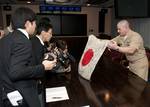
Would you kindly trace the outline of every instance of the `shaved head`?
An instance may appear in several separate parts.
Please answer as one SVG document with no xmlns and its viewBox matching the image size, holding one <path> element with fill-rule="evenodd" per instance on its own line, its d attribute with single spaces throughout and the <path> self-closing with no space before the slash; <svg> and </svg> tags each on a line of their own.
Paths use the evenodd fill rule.
<svg viewBox="0 0 150 107">
<path fill-rule="evenodd" d="M 130 30 L 129 23 L 127 20 L 122 20 L 118 22 L 117 27 L 117 31 L 120 35 L 121 36 L 125 36 L 128 32 Z"/>
<path fill-rule="evenodd" d="M 129 28 L 129 22 L 126 20 L 122 20 L 118 22 L 117 26 L 120 26 Z"/>
</svg>

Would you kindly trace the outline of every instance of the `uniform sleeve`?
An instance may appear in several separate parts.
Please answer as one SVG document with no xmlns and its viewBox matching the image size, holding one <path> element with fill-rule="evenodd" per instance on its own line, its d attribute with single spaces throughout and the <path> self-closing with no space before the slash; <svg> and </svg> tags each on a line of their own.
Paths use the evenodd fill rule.
<svg viewBox="0 0 150 107">
<path fill-rule="evenodd" d="M 112 39 L 114 41 L 118 43 L 119 39 L 119 36 L 116 36 L 116 37 Z"/>
<path fill-rule="evenodd" d="M 142 37 L 138 34 L 134 35 L 136 36 L 132 36 L 129 46 L 136 48 L 138 50 L 140 47 L 140 45 L 143 45 L 143 41 Z"/>
</svg>

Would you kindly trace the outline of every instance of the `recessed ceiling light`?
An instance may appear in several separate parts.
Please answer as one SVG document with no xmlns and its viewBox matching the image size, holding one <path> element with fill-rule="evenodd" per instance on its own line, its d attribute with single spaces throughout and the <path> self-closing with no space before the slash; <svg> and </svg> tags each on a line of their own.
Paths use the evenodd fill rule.
<svg viewBox="0 0 150 107">
<path fill-rule="evenodd" d="M 32 1 L 27 1 L 28 4 L 32 3 L 30 2 Z"/>
</svg>

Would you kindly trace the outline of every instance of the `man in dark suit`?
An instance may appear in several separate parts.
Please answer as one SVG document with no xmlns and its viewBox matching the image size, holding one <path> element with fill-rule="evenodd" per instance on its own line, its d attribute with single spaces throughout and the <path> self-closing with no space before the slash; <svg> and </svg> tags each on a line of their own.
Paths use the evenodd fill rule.
<svg viewBox="0 0 150 107">
<path fill-rule="evenodd" d="M 37 31 L 35 36 L 34 36 L 30 39 L 32 44 L 33 50 L 35 61 L 36 64 L 38 64 L 42 63 L 42 61 L 44 57 L 44 53 L 48 52 L 47 51 L 47 48 L 45 44 L 43 43 L 48 42 L 49 42 L 52 36 L 52 25 L 50 23 L 42 21 L 44 20 L 42 19 L 41 19 L 38 25 L 37 26 L 36 32 Z"/>
<path fill-rule="evenodd" d="M 31 9 L 23 7 L 19 7 L 21 8 L 16 9 L 14 13 L 12 15 L 12 26 L 14 30 L 10 35 L 6 36 L 0 40 L 0 57 L 1 61 L 0 66 L 0 77 L 2 82 L 3 96 L 4 106 L 7 107 L 12 107 L 9 102 L 8 97 L 7 99 L 6 94 L 14 91 L 15 90 L 19 91 L 19 92 L 23 98 L 23 102 L 19 102 L 17 103 L 21 105 L 18 107 L 41 107 L 40 102 L 38 98 L 37 86 L 37 82 L 36 80 L 44 75 L 44 71 L 49 70 L 50 70 L 55 66 L 56 62 L 56 60 L 52 61 L 44 60 L 41 64 L 35 65 L 34 62 L 33 58 L 32 45 L 30 40 L 29 39 L 29 35 L 33 35 L 34 32 L 36 27 L 35 16 L 35 14 Z"/>
<path fill-rule="evenodd" d="M 49 42 L 52 36 L 52 26 L 49 22 L 43 21 L 46 20 L 42 18 L 37 25 L 37 29 L 36 30 L 37 32 L 35 36 L 30 39 L 32 43 L 33 51 L 33 57 L 35 61 L 36 64 L 41 64 L 44 58 L 44 55 L 47 51 L 47 49 L 44 43 L 45 42 Z M 42 82 L 44 81 L 41 81 L 45 79 L 44 78 L 40 78 L 42 79 L 39 79 L 38 83 L 38 87 L 39 97 L 41 102 L 41 106 L 44 107 L 44 92 L 42 91 L 44 87 Z"/>
</svg>

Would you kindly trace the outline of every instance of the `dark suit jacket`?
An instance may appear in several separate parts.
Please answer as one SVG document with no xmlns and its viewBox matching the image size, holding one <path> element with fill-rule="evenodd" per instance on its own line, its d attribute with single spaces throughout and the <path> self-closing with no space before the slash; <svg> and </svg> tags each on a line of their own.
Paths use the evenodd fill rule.
<svg viewBox="0 0 150 107">
<path fill-rule="evenodd" d="M 30 39 L 32 44 L 32 48 L 33 50 L 32 49 L 33 53 L 33 60 L 34 60 L 36 65 L 39 64 L 41 64 L 44 58 L 44 52 L 45 54 L 47 50 L 46 46 L 42 45 L 38 37 L 35 36 Z M 40 95 L 43 90 L 44 90 L 44 86 L 45 82 L 44 83 L 45 79 L 44 76 L 43 77 L 38 79 L 38 92 Z"/>
<path fill-rule="evenodd" d="M 1 79 L 3 82 L 3 87 L 9 92 L 10 90 L 17 89 L 22 95 L 25 100 L 29 106 L 30 107 L 40 107 L 40 103 L 38 97 L 37 89 L 37 85 L 36 78 L 38 78 L 44 75 L 44 67 L 42 64 L 36 65 L 35 66 L 33 62 L 32 51 L 32 46 L 31 42 L 23 33 L 18 30 L 15 30 L 12 34 L 8 35 L 0 40 L 0 55 L 1 63 L 0 70 L 0 74 L 2 74 Z"/>
<path fill-rule="evenodd" d="M 37 64 L 41 64 L 44 58 L 44 54 L 46 51 L 46 46 L 42 45 L 38 37 L 35 36 L 30 39 L 32 43 L 33 53 L 33 57 L 36 65 Z"/>
</svg>

